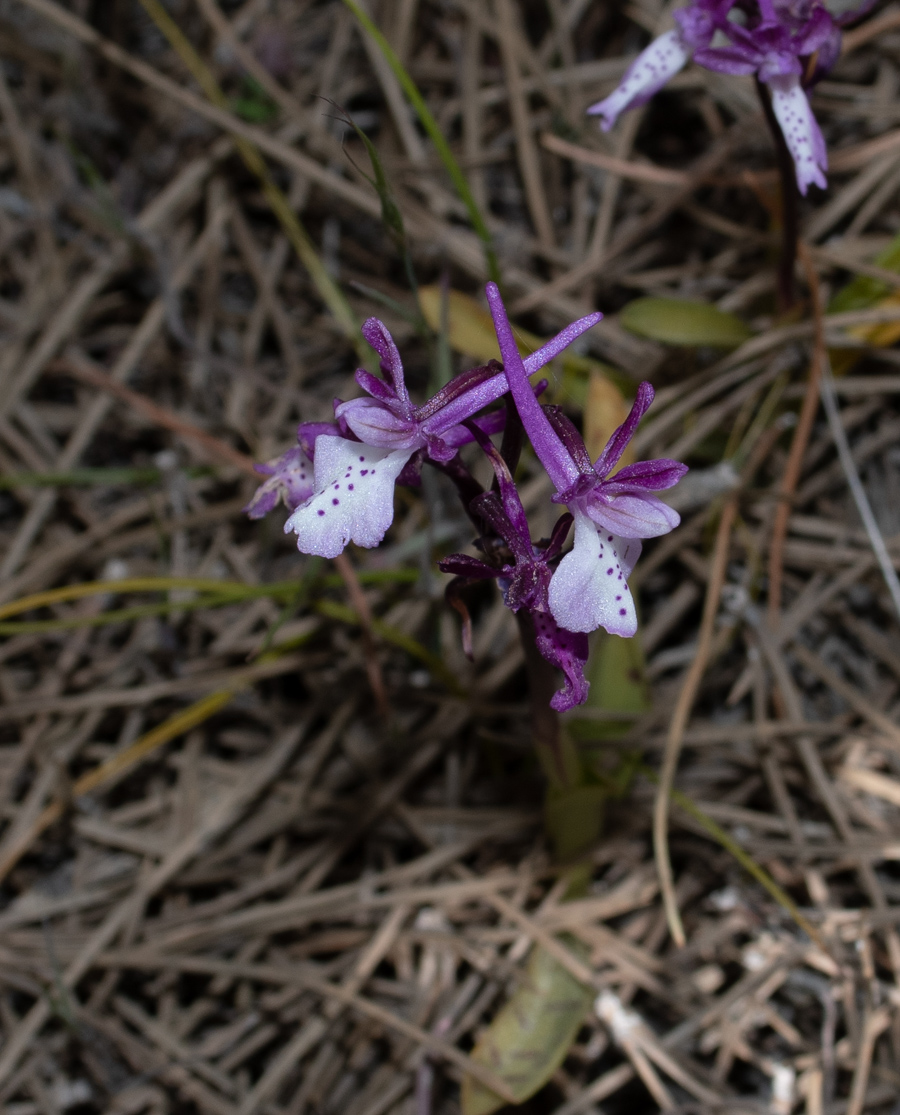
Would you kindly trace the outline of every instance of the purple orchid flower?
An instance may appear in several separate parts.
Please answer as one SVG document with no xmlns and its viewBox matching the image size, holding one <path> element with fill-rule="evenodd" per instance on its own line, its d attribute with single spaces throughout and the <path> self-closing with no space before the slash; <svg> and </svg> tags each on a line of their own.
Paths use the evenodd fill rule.
<svg viewBox="0 0 900 1115">
<path fill-rule="evenodd" d="M 601 127 L 608 132 L 623 111 L 643 105 L 686 65 L 694 51 L 709 45 L 715 32 L 725 20 L 734 0 L 695 0 L 690 6 L 675 13 L 679 21 L 679 27 L 659 36 L 640 54 L 626 71 L 618 87 L 606 98 L 587 109 L 588 114 L 602 116 Z"/>
<path fill-rule="evenodd" d="M 565 504 L 575 520 L 574 548 L 565 555 L 551 578 L 548 593 L 549 610 L 558 626 L 570 632 L 588 632 L 602 626 L 609 632 L 626 637 L 634 636 L 637 626 L 636 609 L 626 581 L 641 551 L 641 539 L 666 534 L 681 522 L 678 514 L 652 493 L 672 487 L 687 471 L 686 465 L 666 459 L 631 464 L 611 475 L 654 396 L 650 383 L 642 383 L 629 416 L 614 433 L 594 465 L 575 427 L 558 411 L 543 408 L 533 394 L 496 284 L 487 284 L 487 296 L 512 397 L 532 446 L 558 491 L 553 501 Z"/>
<path fill-rule="evenodd" d="M 506 376 L 496 362 L 459 374 L 421 407 L 414 407 L 406 390 L 403 368 L 398 349 L 384 324 L 372 317 L 363 325 L 363 334 L 380 356 L 383 380 L 360 368 L 355 379 L 371 397 L 335 403 L 337 427 L 316 438 L 312 457 L 314 465 L 314 490 L 286 521 L 285 532 L 295 532 L 299 551 L 333 559 L 351 542 L 370 549 L 380 543 L 393 519 L 393 488 L 414 454 L 423 453 L 439 464 L 446 464 L 473 435 L 463 423 L 508 392 Z M 540 369 L 603 316 L 594 313 L 570 325 L 523 361 L 528 375 Z M 497 430 L 504 417 L 501 411 L 478 422 L 485 433 Z"/>
<path fill-rule="evenodd" d="M 807 60 L 816 59 L 810 79 L 817 79 L 833 66 L 840 54 L 840 27 L 871 7 L 873 0 L 857 0 L 850 11 L 845 1 L 835 13 L 823 0 L 695 0 L 674 13 L 679 27 L 655 39 L 633 63 L 615 92 L 587 110 L 589 114 L 601 115 L 604 130 L 611 128 L 622 111 L 644 103 L 692 58 L 708 69 L 731 75 L 755 75 L 770 88 L 772 107 L 792 157 L 799 190 L 805 195 L 810 184 L 826 188 L 827 153 L 821 131 L 810 107 L 804 87 L 804 75 L 808 73 Z"/>
<path fill-rule="evenodd" d="M 512 476 L 503 458 L 487 437 L 473 423 L 472 433 L 491 461 L 498 483 L 499 493 L 487 492 L 475 498 L 470 505 L 471 511 L 485 521 L 505 544 L 507 552 L 495 554 L 501 564 L 491 564 L 464 554 L 451 555 L 437 563 L 441 570 L 469 580 L 498 579 L 503 593 L 504 603 L 515 613 L 525 608 L 533 620 L 537 648 L 544 658 L 563 672 L 565 679 L 564 686 L 551 699 L 551 707 L 561 712 L 585 702 L 590 687 L 584 676 L 584 666 L 588 657 L 588 642 L 586 634 L 564 630 L 558 625 L 550 610 L 549 593 L 553 572 L 550 562 L 559 555 L 572 521 L 569 513 L 560 517 L 547 544 L 536 547 L 532 542 L 526 516 Z"/>
</svg>

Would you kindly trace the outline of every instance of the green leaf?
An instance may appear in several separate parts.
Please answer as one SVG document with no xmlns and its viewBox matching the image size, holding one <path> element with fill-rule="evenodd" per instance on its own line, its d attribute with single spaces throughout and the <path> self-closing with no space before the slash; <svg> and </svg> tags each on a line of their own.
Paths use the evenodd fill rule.
<svg viewBox="0 0 900 1115">
<path fill-rule="evenodd" d="M 601 834 L 605 812 L 605 803 L 609 795 L 605 787 L 599 784 L 585 784 L 561 791 L 548 791 L 545 807 L 545 830 L 552 840 L 554 853 L 561 860 L 566 861 L 585 853 L 595 844 Z"/>
<path fill-rule="evenodd" d="M 591 687 L 584 710 L 597 710 L 605 715 L 602 720 L 573 716 L 566 725 L 576 740 L 584 742 L 620 738 L 632 725 L 636 716 L 649 711 L 652 704 L 645 671 L 646 665 L 639 632 L 632 638 L 622 638 L 599 631 L 592 638 L 587 676 Z M 624 714 L 621 720 L 615 718 L 616 713 Z"/>
<path fill-rule="evenodd" d="M 593 990 L 580 984 L 560 963 L 539 946 L 531 954 L 524 981 L 480 1036 L 472 1053 L 473 1060 L 490 1068 L 506 1082 L 520 1104 L 534 1095 L 550 1078 L 563 1061 L 574 1041 L 593 997 Z M 463 1079 L 461 1102 L 462 1115 L 489 1115 L 505 1105 L 503 1099 L 472 1078 Z M 576 954 L 586 955 L 586 951 L 570 938 L 565 938 L 565 944 Z"/>
<path fill-rule="evenodd" d="M 900 291 L 886 282 L 869 276 L 857 275 L 850 283 L 839 291 L 830 302 L 827 312 L 831 314 L 871 308 L 878 306 L 891 306 L 900 303 Z M 865 325 L 853 328 L 848 331 L 850 335 L 874 347 L 890 347 L 900 336 L 900 327 L 895 321 L 881 324 Z M 859 349 L 829 349 L 833 373 L 839 376 L 847 373 L 859 360 L 862 354 Z M 875 257 L 875 264 L 887 270 L 900 272 L 900 234 L 898 234 L 884 250 Z"/>
<path fill-rule="evenodd" d="M 647 297 L 637 299 L 626 306 L 620 313 L 620 323 L 628 330 L 638 335 L 673 345 L 735 348 L 753 336 L 751 331 L 737 315 L 720 310 L 711 304 L 679 299 Z"/>
<path fill-rule="evenodd" d="M 279 111 L 277 105 L 256 80 L 251 77 L 246 76 L 239 96 L 232 100 L 231 109 L 237 115 L 251 123 L 258 124 L 265 124 L 273 121 L 277 118 Z"/>
<path fill-rule="evenodd" d="M 891 294 L 894 289 L 887 282 L 865 275 L 858 275 L 839 291 L 830 301 L 827 312 L 831 314 L 869 308 L 874 305 L 881 299 Z M 884 250 L 876 256 L 873 262 L 884 269 L 900 272 L 900 234 L 898 234 Z"/>
</svg>

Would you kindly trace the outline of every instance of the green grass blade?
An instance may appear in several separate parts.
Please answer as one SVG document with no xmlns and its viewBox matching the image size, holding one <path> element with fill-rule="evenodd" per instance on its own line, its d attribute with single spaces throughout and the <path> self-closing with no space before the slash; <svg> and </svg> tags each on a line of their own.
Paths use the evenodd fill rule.
<svg viewBox="0 0 900 1115">
<path fill-rule="evenodd" d="M 266 199 L 302 263 L 307 270 L 323 301 L 355 348 L 362 363 L 375 362 L 374 354 L 359 333 L 359 323 L 343 292 L 329 273 L 287 198 L 274 181 L 260 152 L 251 142 L 239 136 L 233 136 L 234 144 L 248 169 L 259 178 Z M 213 104 L 228 110 L 228 100 L 211 71 L 175 22 L 158 0 L 140 0 L 141 4 Z"/>
<path fill-rule="evenodd" d="M 422 125 L 432 141 L 450 177 L 459 196 L 466 208 L 473 228 L 483 244 L 489 280 L 500 284 L 500 273 L 491 235 L 466 178 L 440 128 L 413 80 L 386 38 L 371 19 L 354 0 L 344 0 L 345 5 L 349 8 L 365 31 L 371 37 L 386 60 L 416 112 Z"/>
<path fill-rule="evenodd" d="M 738 862 L 742 868 L 756 880 L 810 938 L 827 954 L 828 949 L 818 931 L 804 916 L 790 897 L 752 856 L 744 850 L 732 836 L 702 810 L 684 793 L 673 789 L 670 795 L 672 802 L 682 809 L 703 828 L 706 833 Z M 642 765 L 639 770 L 654 783 L 658 783 L 657 772 Z"/>
</svg>

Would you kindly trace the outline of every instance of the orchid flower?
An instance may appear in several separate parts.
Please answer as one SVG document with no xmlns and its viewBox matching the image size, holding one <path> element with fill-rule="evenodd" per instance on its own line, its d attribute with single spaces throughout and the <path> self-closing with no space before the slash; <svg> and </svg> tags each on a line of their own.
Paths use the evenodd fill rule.
<svg viewBox="0 0 900 1115">
<path fill-rule="evenodd" d="M 833 66 L 840 54 L 840 27 L 872 7 L 872 0 L 858 0 L 850 6 L 822 0 L 695 0 L 673 14 L 679 27 L 657 38 L 635 60 L 614 93 L 588 109 L 588 113 L 601 116 L 604 130 L 611 128 L 622 111 L 643 104 L 692 58 L 705 68 L 730 75 L 754 75 L 769 87 L 773 110 L 792 157 L 799 191 L 805 195 L 810 184 L 826 188 L 827 155 L 822 134 L 810 107 L 804 87 L 804 74 L 816 79 Z M 812 71 L 806 64 L 814 59 Z"/>
<path fill-rule="evenodd" d="M 525 609 L 532 617 L 538 651 L 547 661 L 563 671 L 565 683 L 549 703 L 557 711 L 564 711 L 586 701 L 589 686 L 584 676 L 584 668 L 588 655 L 588 641 L 585 634 L 562 629 L 551 614 L 548 597 L 553 571 L 549 563 L 558 556 L 571 524 L 571 516 L 565 515 L 559 519 L 548 542 L 542 547 L 536 547 L 532 542 L 526 516 L 512 476 L 503 458 L 490 441 L 476 426 L 473 433 L 490 460 L 497 478 L 499 493 L 485 492 L 470 503 L 471 512 L 486 522 L 505 544 L 507 553 L 497 555 L 501 564 L 491 564 L 464 554 L 453 554 L 438 563 L 440 570 L 468 580 L 499 579 L 505 605 L 515 612 Z"/>
<path fill-rule="evenodd" d="M 299 551 L 333 559 L 351 542 L 372 549 L 380 543 L 393 519 L 393 489 L 416 453 L 423 453 L 439 464 L 447 464 L 473 436 L 463 423 L 508 392 L 506 375 L 495 361 L 457 376 L 421 407 L 414 406 L 407 391 L 400 354 L 385 325 L 372 317 L 363 325 L 362 333 L 379 355 L 383 380 L 360 368 L 356 380 L 370 397 L 335 403 L 337 425 L 317 437 L 311 454 L 314 468 L 313 490 L 286 521 L 285 532 L 295 532 Z M 593 313 L 568 327 L 523 361 L 528 375 L 540 369 L 603 316 Z M 492 433 L 503 420 L 503 413 L 480 420 L 481 428 Z"/>
<path fill-rule="evenodd" d="M 695 0 L 690 6 L 675 13 L 679 21 L 679 27 L 659 36 L 640 54 L 626 71 L 618 87 L 606 98 L 587 109 L 588 114 L 601 116 L 603 131 L 609 130 L 623 111 L 643 105 L 686 65 L 695 50 L 708 46 L 734 0 Z"/>
<path fill-rule="evenodd" d="M 520 358 L 498 287 L 488 283 L 487 296 L 512 397 L 530 442 L 557 490 L 554 502 L 565 504 L 575 520 L 574 548 L 564 556 L 551 578 L 548 593 L 549 610 L 558 626 L 570 632 L 588 632 L 603 626 L 608 632 L 628 637 L 636 633 L 637 617 L 627 580 L 641 551 L 641 539 L 663 535 L 679 524 L 680 516 L 652 493 L 672 487 L 687 471 L 683 463 L 662 459 L 629 465 L 612 474 L 655 394 L 649 383 L 642 383 L 629 416 L 615 432 L 594 464 L 574 426 L 560 413 L 542 407 L 531 391 L 526 368 Z"/>
</svg>

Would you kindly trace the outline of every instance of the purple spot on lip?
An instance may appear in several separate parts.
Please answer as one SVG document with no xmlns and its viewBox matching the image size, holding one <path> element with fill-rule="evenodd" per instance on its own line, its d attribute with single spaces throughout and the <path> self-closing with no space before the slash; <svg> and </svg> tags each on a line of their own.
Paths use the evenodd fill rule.
<svg viewBox="0 0 900 1115">
<path fill-rule="evenodd" d="M 619 610 L 619 614 L 624 617 L 627 613 L 626 609 L 623 608 Z"/>
<path fill-rule="evenodd" d="M 610 568 L 607 571 L 607 575 L 612 575 L 614 571 L 612 570 L 614 569 Z"/>
<path fill-rule="evenodd" d="M 352 491 L 353 489 L 354 491 L 354 486 L 352 483 L 348 485 L 348 490 Z"/>
<path fill-rule="evenodd" d="M 335 498 L 332 499 L 332 504 L 336 506 L 339 505 L 339 499 Z"/>
<path fill-rule="evenodd" d="M 325 515 L 325 511 L 320 509 L 320 510 L 317 512 L 319 516 L 323 516 Z"/>
<path fill-rule="evenodd" d="M 364 476 L 368 474 L 368 470 L 361 470 L 361 476 Z"/>
</svg>

